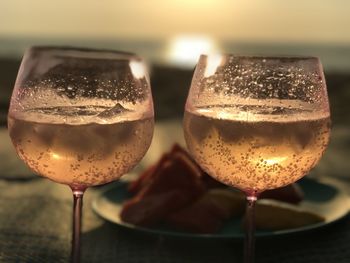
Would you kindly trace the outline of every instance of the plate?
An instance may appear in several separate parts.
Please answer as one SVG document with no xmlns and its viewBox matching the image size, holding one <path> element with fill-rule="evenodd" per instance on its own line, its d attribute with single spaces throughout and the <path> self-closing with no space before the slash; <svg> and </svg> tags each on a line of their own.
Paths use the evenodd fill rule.
<svg viewBox="0 0 350 263">
<path fill-rule="evenodd" d="M 304 200 L 298 205 L 301 209 L 315 213 L 325 218 L 324 222 L 319 223 L 297 228 L 275 231 L 256 231 L 256 237 L 263 237 L 281 235 L 307 231 L 325 226 L 337 221 L 344 217 L 348 214 L 350 206 L 350 200 L 345 191 L 335 184 L 324 183 L 312 179 L 304 178 L 298 182 L 305 194 Z M 196 234 L 176 231 L 166 227 L 149 228 L 133 225 L 122 221 L 119 215 L 122 208 L 123 202 L 132 197 L 127 190 L 128 181 L 120 181 L 112 184 L 93 200 L 92 208 L 100 216 L 106 220 L 116 224 L 131 229 L 151 233 L 175 237 L 192 238 L 244 238 L 244 233 L 241 227 L 241 219 L 231 219 L 225 223 L 219 232 L 212 234 Z"/>
</svg>

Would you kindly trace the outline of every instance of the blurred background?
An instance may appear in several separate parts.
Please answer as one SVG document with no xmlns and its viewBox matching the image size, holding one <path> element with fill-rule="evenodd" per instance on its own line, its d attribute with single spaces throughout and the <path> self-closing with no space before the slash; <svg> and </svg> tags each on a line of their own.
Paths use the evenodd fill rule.
<svg viewBox="0 0 350 263">
<path fill-rule="evenodd" d="M 333 136 L 332 143 L 328 155 L 338 155 L 337 161 L 345 159 L 348 155 L 341 152 L 350 149 L 349 137 L 350 61 L 350 1 L 342 0 L 323 1 L 315 0 L 304 1 L 300 0 L 290 1 L 268 0 L 263 1 L 225 0 L 130 0 L 126 1 L 106 0 L 63 0 L 57 1 L 35 0 L 0 0 L 0 123 L 5 124 L 9 99 L 21 58 L 25 49 L 32 45 L 62 45 L 112 49 L 136 52 L 147 60 L 150 66 L 151 78 L 157 120 L 181 117 L 194 66 L 200 53 L 223 52 L 238 54 L 281 55 L 310 55 L 320 57 L 325 70 L 331 104 L 333 127 Z M 340 167 L 337 162 L 330 167 Z"/>
</svg>

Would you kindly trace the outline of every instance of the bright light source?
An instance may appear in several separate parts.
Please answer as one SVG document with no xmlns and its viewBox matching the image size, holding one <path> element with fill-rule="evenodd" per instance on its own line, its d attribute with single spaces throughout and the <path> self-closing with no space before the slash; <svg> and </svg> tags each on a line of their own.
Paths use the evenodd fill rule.
<svg viewBox="0 0 350 263">
<path fill-rule="evenodd" d="M 180 36 L 171 40 L 168 51 L 167 57 L 170 61 L 170 62 L 178 65 L 191 67 L 195 65 L 200 55 L 203 54 L 217 53 L 218 51 L 216 46 L 213 40 L 207 37 L 189 36 Z"/>
</svg>

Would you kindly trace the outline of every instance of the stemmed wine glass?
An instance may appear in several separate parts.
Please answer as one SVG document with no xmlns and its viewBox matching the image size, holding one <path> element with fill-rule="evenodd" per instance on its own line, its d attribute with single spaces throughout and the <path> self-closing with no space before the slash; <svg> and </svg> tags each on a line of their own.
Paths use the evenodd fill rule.
<svg viewBox="0 0 350 263">
<path fill-rule="evenodd" d="M 250 263 L 254 261 L 254 206 L 260 193 L 266 190 L 284 186 L 296 181 L 309 172 L 319 161 L 328 144 L 330 132 L 330 113 L 325 81 L 320 60 L 314 57 L 256 57 L 225 55 L 202 55 L 196 67 L 185 108 L 184 123 L 185 139 L 190 152 L 201 167 L 216 179 L 227 185 L 238 188 L 245 193 L 247 201 L 246 217 L 245 262 Z"/>
<path fill-rule="evenodd" d="M 153 104 L 149 81 L 143 61 L 134 54 L 121 52 L 59 47 L 32 47 L 25 54 L 21 64 L 11 100 L 8 117 L 8 125 L 10 136 L 20 158 L 35 172 L 56 182 L 68 185 L 72 189 L 74 202 L 73 213 L 72 262 L 80 262 L 80 245 L 81 211 L 84 191 L 90 186 L 100 185 L 116 180 L 139 162 L 146 152 L 152 140 L 154 122 Z"/>
</svg>

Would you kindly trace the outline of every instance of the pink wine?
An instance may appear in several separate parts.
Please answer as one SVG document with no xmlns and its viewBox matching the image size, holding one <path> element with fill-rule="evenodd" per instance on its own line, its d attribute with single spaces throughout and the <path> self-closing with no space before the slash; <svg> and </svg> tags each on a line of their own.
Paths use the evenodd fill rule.
<svg viewBox="0 0 350 263">
<path fill-rule="evenodd" d="M 47 108 L 36 115 L 36 110 L 30 110 L 30 120 L 9 116 L 8 122 L 9 132 L 17 152 L 27 165 L 37 173 L 54 181 L 72 186 L 84 187 L 104 184 L 117 179 L 136 165 L 145 154 L 151 142 L 153 131 L 153 118 L 146 118 L 120 121 L 113 119 L 113 122 L 104 121 L 86 123 L 83 117 L 83 123 L 79 123 L 79 118 L 72 123 L 64 123 L 58 109 Z M 88 116 L 99 112 L 94 112 L 93 107 L 89 107 Z M 73 117 L 75 110 L 73 107 L 68 110 Z M 67 107 L 63 110 L 67 113 Z M 82 112 L 81 106 L 78 110 Z"/>
<path fill-rule="evenodd" d="M 201 167 L 216 179 L 228 185 L 236 187 L 246 192 L 259 192 L 280 187 L 294 182 L 306 174 L 320 159 L 329 141 L 330 129 L 330 116 L 319 116 L 306 112 L 294 112 L 288 109 L 285 114 L 270 114 L 274 112 L 270 110 L 269 114 L 263 113 L 250 115 L 248 120 L 241 116 L 249 116 L 242 114 L 230 114 L 228 109 L 222 109 L 220 114 L 214 113 L 213 109 L 203 108 L 193 113 L 185 112 L 184 123 L 185 138 L 190 151 Z M 279 108 L 275 113 L 279 111 L 284 112 Z"/>
</svg>

